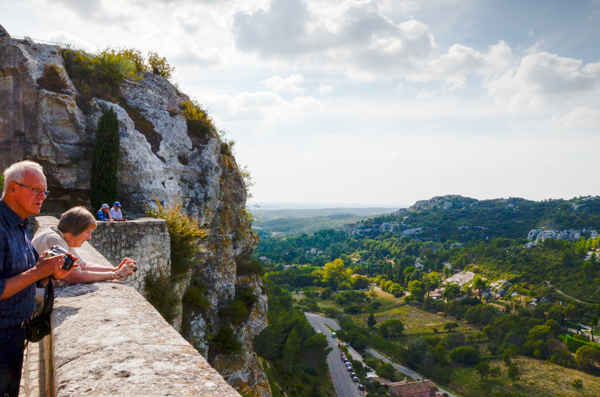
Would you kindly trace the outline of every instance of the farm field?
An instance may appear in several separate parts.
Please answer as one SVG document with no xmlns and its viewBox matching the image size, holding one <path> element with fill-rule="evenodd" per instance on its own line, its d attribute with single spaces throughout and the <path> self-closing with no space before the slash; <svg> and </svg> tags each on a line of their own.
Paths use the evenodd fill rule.
<svg viewBox="0 0 600 397">
<path fill-rule="evenodd" d="M 493 392 L 517 392 L 526 396 L 547 397 L 598 397 L 600 393 L 600 378 L 588 374 L 584 372 L 559 366 L 545 361 L 520 356 L 512 360 L 519 368 L 521 375 L 513 387 L 507 376 L 506 368 L 501 360 L 489 360 L 490 366 L 501 368 L 501 376 L 496 379 L 490 379 L 486 381 L 491 387 Z M 483 391 L 479 386 L 481 382 L 480 377 L 473 367 L 459 367 L 455 371 L 448 386 L 466 397 L 482 396 Z M 581 379 L 584 388 L 579 391 L 574 388 L 571 382 L 576 379 Z"/>
</svg>

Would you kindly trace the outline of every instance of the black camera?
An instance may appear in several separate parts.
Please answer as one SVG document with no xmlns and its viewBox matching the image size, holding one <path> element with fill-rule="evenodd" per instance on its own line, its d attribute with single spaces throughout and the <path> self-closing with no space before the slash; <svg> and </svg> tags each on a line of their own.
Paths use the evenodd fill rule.
<svg viewBox="0 0 600 397">
<path fill-rule="evenodd" d="M 56 245 L 51 248 L 50 253 L 54 256 L 64 254 L 64 263 L 61 268 L 68 271 L 72 268 L 75 263 L 75 258 L 74 260 L 72 254 L 61 247 Z"/>
</svg>

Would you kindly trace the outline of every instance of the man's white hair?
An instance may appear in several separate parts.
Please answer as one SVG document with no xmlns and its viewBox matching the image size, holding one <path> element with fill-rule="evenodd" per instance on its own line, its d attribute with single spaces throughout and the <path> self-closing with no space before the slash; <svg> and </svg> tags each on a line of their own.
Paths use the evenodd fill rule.
<svg viewBox="0 0 600 397">
<path fill-rule="evenodd" d="M 4 177 L 4 184 L 3 188 L 2 199 L 6 193 L 11 182 L 22 182 L 24 178 L 27 173 L 35 170 L 40 171 L 43 175 L 43 167 L 39 164 L 32 161 L 27 160 L 19 162 L 13 164 L 6 169 L 5 169 L 3 173 Z"/>
</svg>

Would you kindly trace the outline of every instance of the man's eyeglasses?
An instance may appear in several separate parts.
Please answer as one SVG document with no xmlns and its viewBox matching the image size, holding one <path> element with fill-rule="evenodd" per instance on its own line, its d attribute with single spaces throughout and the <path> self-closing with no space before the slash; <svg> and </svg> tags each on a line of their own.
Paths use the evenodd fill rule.
<svg viewBox="0 0 600 397">
<path fill-rule="evenodd" d="M 38 188 L 34 188 L 24 185 L 20 183 L 16 182 L 13 181 L 13 183 L 31 190 L 31 191 L 36 197 L 42 194 L 43 192 L 45 197 L 49 197 L 48 196 L 50 192 L 47 190 L 43 190 Z"/>
</svg>

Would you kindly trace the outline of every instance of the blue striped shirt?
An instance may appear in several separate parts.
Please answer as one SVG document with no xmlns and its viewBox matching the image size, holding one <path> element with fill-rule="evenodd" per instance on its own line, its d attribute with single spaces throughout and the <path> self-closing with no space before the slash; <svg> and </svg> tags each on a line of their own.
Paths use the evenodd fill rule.
<svg viewBox="0 0 600 397">
<path fill-rule="evenodd" d="M 39 255 L 35 250 L 26 234 L 28 219 L 24 220 L 2 201 L 0 201 L 0 296 L 4 293 L 7 279 L 11 278 L 22 273 L 36 265 Z M 0 301 L 0 328 L 8 327 L 29 319 L 34 312 L 35 304 L 35 283 L 29 286 L 7 299 Z"/>
</svg>

